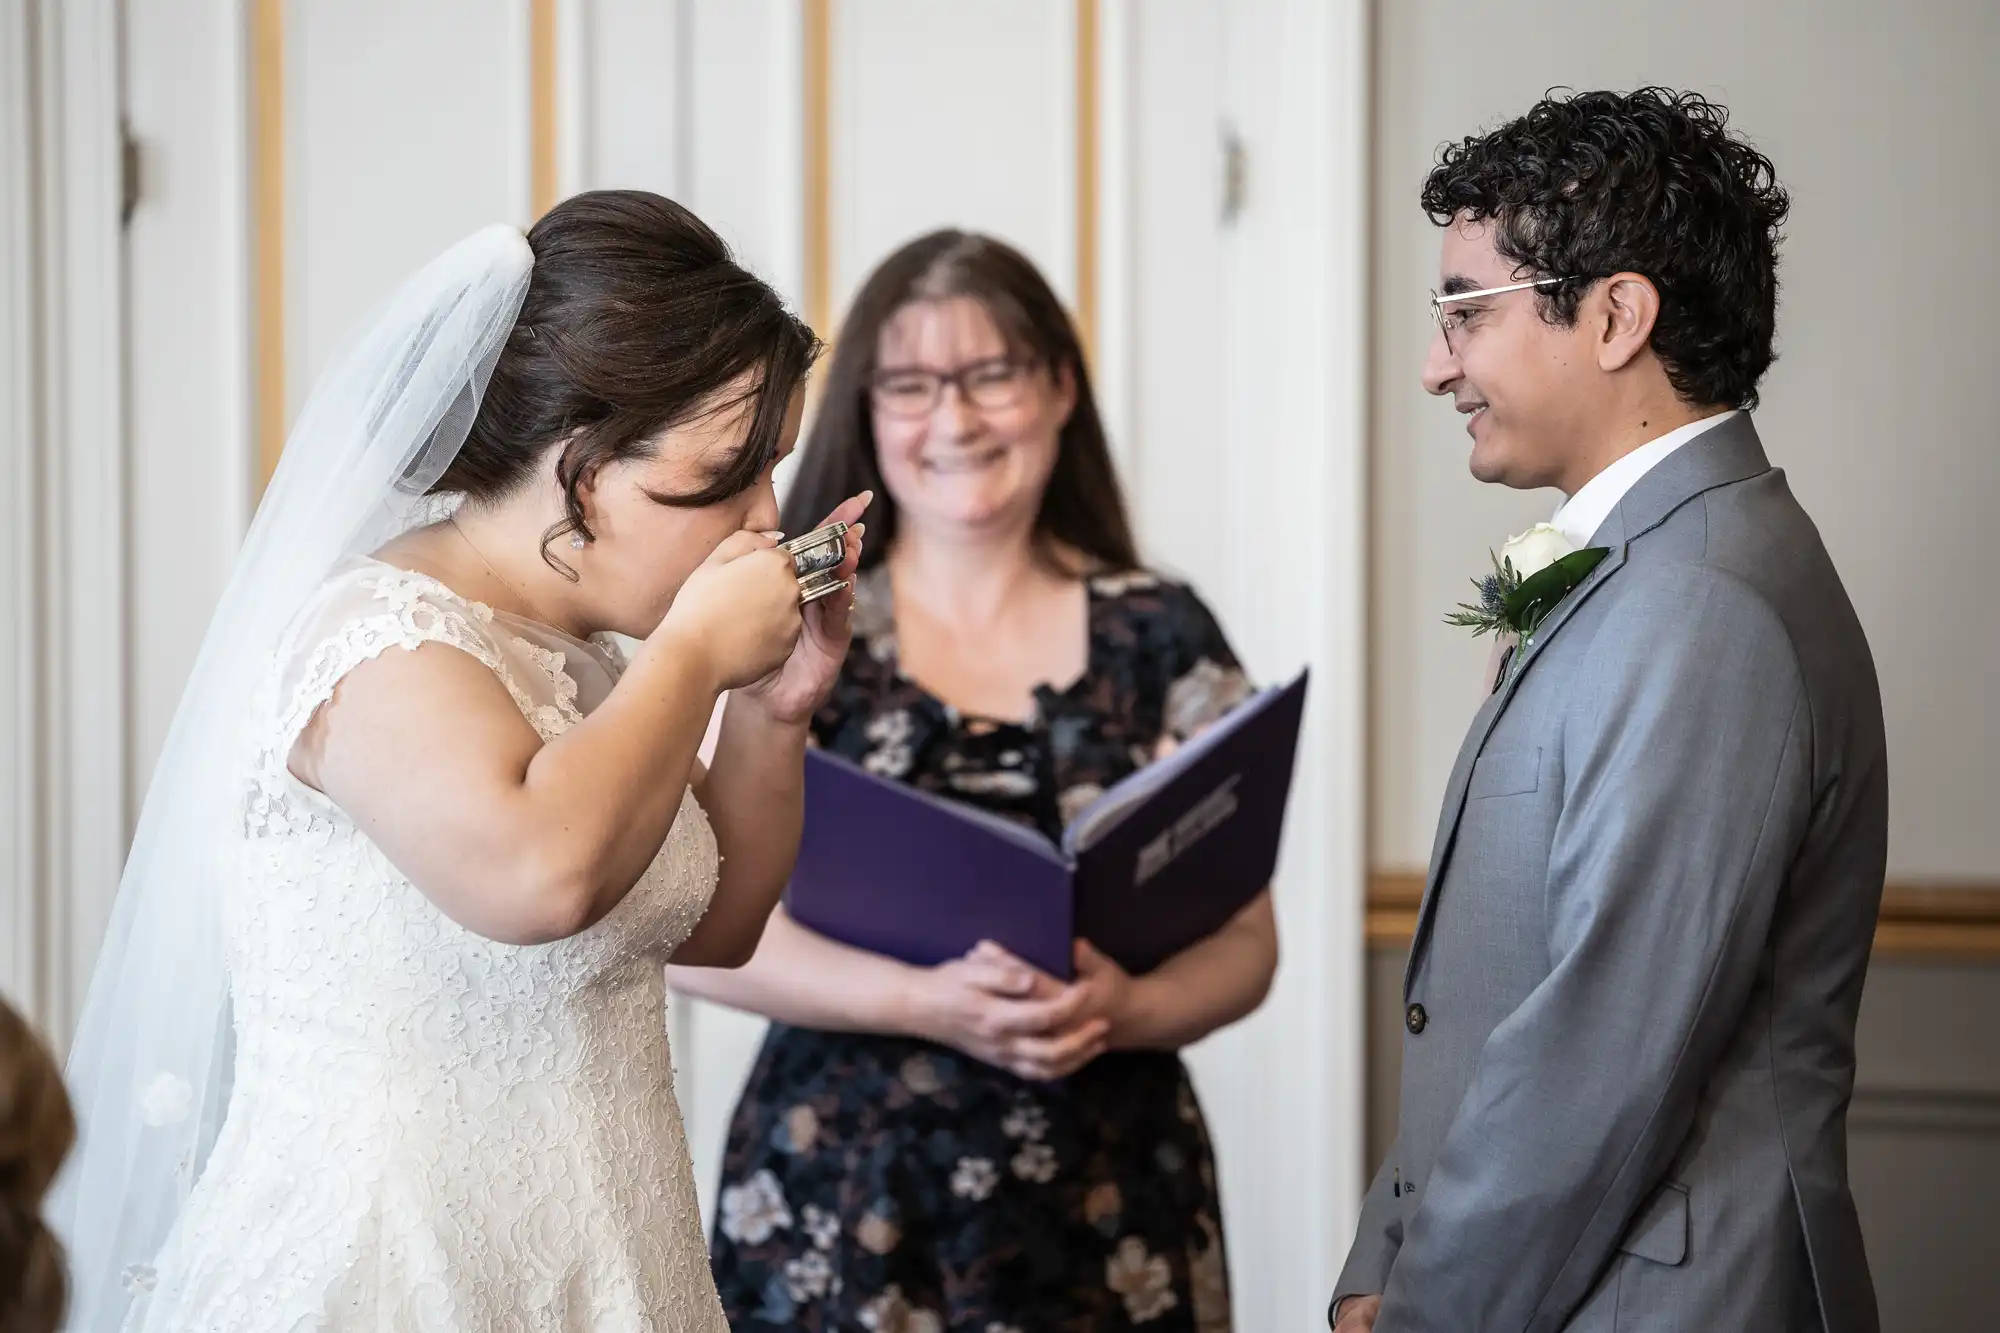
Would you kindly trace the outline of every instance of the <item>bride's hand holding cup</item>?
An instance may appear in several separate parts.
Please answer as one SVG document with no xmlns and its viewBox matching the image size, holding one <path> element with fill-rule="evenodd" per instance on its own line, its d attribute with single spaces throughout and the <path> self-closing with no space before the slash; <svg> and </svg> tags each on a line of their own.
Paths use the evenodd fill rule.
<svg viewBox="0 0 2000 1333">
<path fill-rule="evenodd" d="M 837 591 L 817 596 L 803 608 L 803 629 L 789 655 L 771 671 L 738 692 L 761 707 L 775 721 L 802 726 L 825 699 L 839 673 L 851 640 L 852 582 L 859 564 L 865 527 L 859 520 L 874 496 L 869 491 L 847 499 L 825 518 L 822 528 L 843 524 L 841 561 L 832 571 L 819 571 L 819 581 L 833 580 L 841 585 Z M 793 587 L 794 603 L 799 599 L 805 578 L 799 578 Z"/>
<path fill-rule="evenodd" d="M 679 652 L 691 654 L 704 664 L 709 682 L 718 694 L 756 682 L 779 668 L 793 652 L 804 630 L 792 558 L 779 548 L 777 535 L 745 530 L 725 538 L 683 584 L 653 637 L 671 641 Z"/>
</svg>

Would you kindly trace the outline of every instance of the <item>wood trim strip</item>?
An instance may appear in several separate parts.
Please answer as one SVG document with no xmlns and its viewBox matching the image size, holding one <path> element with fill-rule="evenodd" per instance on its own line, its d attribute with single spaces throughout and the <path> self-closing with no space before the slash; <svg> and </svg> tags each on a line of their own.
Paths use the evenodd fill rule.
<svg viewBox="0 0 2000 1333">
<path fill-rule="evenodd" d="M 831 144 L 831 50 L 832 0 L 803 0 L 802 20 L 803 196 L 803 303 L 807 322 L 829 346 L 833 340 L 831 228 L 830 208 Z"/>
<path fill-rule="evenodd" d="M 1099 23 L 1098 0 L 1075 0 L 1075 206 L 1076 322 L 1086 364 L 1094 364 L 1098 319 L 1099 105 L 1098 75 L 1099 53 Z"/>
<path fill-rule="evenodd" d="M 1368 877 L 1365 925 L 1365 936 L 1368 947 L 1390 947 L 1407 948 L 1414 934 L 1425 882 L 1424 875 L 1416 872 L 1374 871 Z"/>
<path fill-rule="evenodd" d="M 253 504 L 260 499 L 275 470 L 285 442 L 287 411 L 285 298 L 285 183 L 284 0 L 254 0 L 249 15 L 251 126 L 251 167 L 254 397 L 253 412 L 255 446 Z"/>
<path fill-rule="evenodd" d="M 1886 887 L 1883 908 L 1875 936 L 1875 953 L 1889 957 L 1967 960 L 2000 960 L 2000 910 L 1991 909 L 1985 918 L 1964 913 L 1936 919 L 1908 914 L 1908 904 L 1897 901 L 1898 885 Z M 1960 891 L 1966 898 L 1990 896 L 2000 900 L 2000 885 L 1967 888 Z"/>
<path fill-rule="evenodd" d="M 558 97 L 558 44 L 559 18 L 556 0 L 530 0 L 529 64 L 530 68 L 530 203 L 533 219 L 538 219 L 559 201 Z"/>
<path fill-rule="evenodd" d="M 1856 1086 L 1849 1114 L 1850 1130 L 1859 1133 L 1876 1132 L 1934 1134 L 2000 1139 L 2000 1091 L 1982 1088 L 1942 1087 L 1871 1087 L 1864 1084 Z"/>
<path fill-rule="evenodd" d="M 1969 960 L 2000 960 L 2000 883 L 1892 882 L 1886 885 L 1875 938 L 1876 953 L 1891 957 Z M 1365 929 L 1369 947 L 1407 947 L 1414 932 L 1426 876 L 1412 871 L 1376 871 L 1369 876 Z"/>
</svg>

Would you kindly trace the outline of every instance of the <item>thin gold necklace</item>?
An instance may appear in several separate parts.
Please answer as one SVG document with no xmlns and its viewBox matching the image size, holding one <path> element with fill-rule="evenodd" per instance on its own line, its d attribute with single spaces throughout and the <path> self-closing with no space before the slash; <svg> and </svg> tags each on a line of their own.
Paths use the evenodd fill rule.
<svg viewBox="0 0 2000 1333">
<path fill-rule="evenodd" d="M 523 593 L 497 570 L 479 548 L 459 526 L 454 515 L 447 519 L 447 523 L 487 569 L 492 576 L 506 588 L 529 613 L 536 622 L 554 627 L 554 622 L 546 618 L 532 599 Z"/>
</svg>

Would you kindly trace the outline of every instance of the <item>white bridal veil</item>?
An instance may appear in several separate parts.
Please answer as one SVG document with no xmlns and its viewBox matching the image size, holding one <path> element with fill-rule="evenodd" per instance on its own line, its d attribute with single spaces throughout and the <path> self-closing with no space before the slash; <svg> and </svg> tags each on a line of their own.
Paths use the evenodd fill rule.
<svg viewBox="0 0 2000 1333">
<path fill-rule="evenodd" d="M 70 1059 L 69 1080 L 82 1134 L 51 1201 L 52 1221 L 68 1248 L 72 1272 L 70 1330 L 103 1333 L 118 1329 L 201 1171 L 225 1112 L 233 1056 L 221 898 L 240 841 L 252 739 L 247 733 L 250 709 L 290 620 L 339 560 L 367 551 L 438 511 L 425 494 L 458 451 L 527 291 L 533 255 L 519 230 L 493 225 L 467 238 L 403 284 L 316 386 L 288 441 L 202 645 L 152 778 Z"/>
</svg>

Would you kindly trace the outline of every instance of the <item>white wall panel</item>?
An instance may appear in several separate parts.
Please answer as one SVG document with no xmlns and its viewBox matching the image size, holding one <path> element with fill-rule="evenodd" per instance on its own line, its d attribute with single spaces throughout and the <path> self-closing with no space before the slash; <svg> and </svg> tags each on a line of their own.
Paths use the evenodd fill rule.
<svg viewBox="0 0 2000 1333">
<path fill-rule="evenodd" d="M 26 5 L 0 8 L 0 537 L 6 541 L 4 562 L 0 562 L 0 998 L 39 1020 L 46 911 L 40 872 L 40 778 L 38 565 L 36 524 L 41 360 L 35 277 L 38 260 L 35 207 L 38 197 L 34 153 L 33 34 Z"/>
<path fill-rule="evenodd" d="M 60 1042 L 73 1028 L 110 913 L 128 835 L 125 647 L 127 479 L 125 475 L 124 258 L 120 232 L 120 7 L 115 0 L 77 0 L 40 7 L 41 99 L 46 365 L 42 457 L 43 636 L 37 643 L 46 682 L 41 698 L 48 738 L 45 760 L 49 948 L 45 1021 Z"/>
<path fill-rule="evenodd" d="M 286 11 L 286 247 L 287 399 L 293 416 L 331 355 L 400 279 L 481 226 L 494 222 L 529 223 L 529 31 L 526 0 L 292 0 Z"/>
<path fill-rule="evenodd" d="M 120 9 L 114 0 L 74 0 L 70 4 L 15 3 L 0 11 L 0 305 L 0 516 L 6 551 L 0 587 L 0 879 L 0 989 L 61 1046 L 75 1019 L 118 879 L 126 832 L 125 639 L 124 268 L 120 229 Z"/>
<path fill-rule="evenodd" d="M 1072 0 L 843 0 L 834 7 L 832 80 L 833 300 L 840 311 L 872 267 L 901 243 L 940 226 L 961 226 L 990 232 L 1018 246 L 1041 267 L 1064 302 L 1075 306 L 1074 11 Z"/>
<path fill-rule="evenodd" d="M 248 522 L 252 486 L 245 33 L 241 6 L 228 0 L 204 0 L 180 7 L 136 4 L 127 8 L 126 110 L 141 151 L 141 194 L 127 232 L 129 311 L 129 486 L 129 577 L 130 804 L 136 815 L 185 681 Z"/>
<path fill-rule="evenodd" d="M 1223 223 L 1219 130 L 1227 122 L 1224 0 L 1145 0 L 1131 6 L 1130 233 L 1107 238 L 1106 253 L 1129 250 L 1132 274 L 1129 332 L 1131 438 L 1122 443 L 1127 460 L 1122 478 L 1147 557 L 1169 572 L 1201 578 L 1204 592 L 1221 595 L 1233 576 L 1236 535 L 1217 509 L 1244 462 L 1229 455 L 1230 426 L 1224 374 L 1225 268 L 1230 236 Z"/>
<path fill-rule="evenodd" d="M 1271 997 L 1256 1015 L 1188 1053 L 1215 1137 L 1239 1328 L 1318 1327 L 1362 1192 L 1361 949 L 1365 577 L 1362 359 L 1367 5 L 1280 0 L 1146 0 L 1123 13 L 1130 40 L 1128 235 L 1106 237 L 1107 264 L 1130 263 L 1126 395 L 1135 427 L 1126 474 L 1143 543 L 1152 562 L 1188 577 L 1212 605 L 1252 673 L 1270 682 L 1310 664 L 1313 686 L 1276 892 L 1283 960 Z M 1224 141 L 1240 145 L 1240 191 L 1227 199 Z"/>
<path fill-rule="evenodd" d="M 690 160 L 682 177 L 683 200 L 725 237 L 743 260 L 796 305 L 803 297 L 802 47 L 799 0 L 685 0 L 692 12 L 685 29 L 690 51 L 684 66 L 693 86 L 687 104 L 693 124 L 683 137 Z"/>
<path fill-rule="evenodd" d="M 677 198 L 687 182 L 688 79 L 686 67 L 694 0 L 567 0 L 560 62 L 565 73 L 560 130 L 573 146 L 573 171 L 564 171 L 563 193 L 599 188 L 643 188 Z"/>
</svg>

